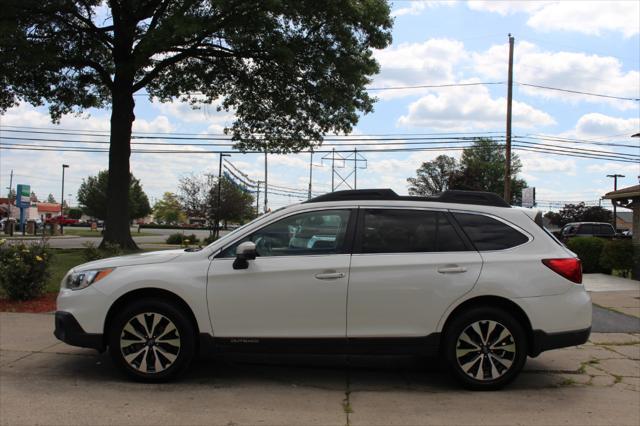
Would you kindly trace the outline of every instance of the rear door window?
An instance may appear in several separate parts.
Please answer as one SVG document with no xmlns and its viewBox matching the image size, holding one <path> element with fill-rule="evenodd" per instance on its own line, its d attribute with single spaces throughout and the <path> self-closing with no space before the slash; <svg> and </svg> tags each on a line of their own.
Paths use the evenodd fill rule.
<svg viewBox="0 0 640 426">
<path fill-rule="evenodd" d="M 594 225 L 590 224 L 583 224 L 579 226 L 577 233 L 579 235 L 590 235 L 594 234 Z"/>
<path fill-rule="evenodd" d="M 612 227 L 612 226 L 605 224 L 601 224 L 600 226 L 599 224 L 600 232 L 598 232 L 602 235 L 609 236 L 614 235 L 614 231 Z"/>
<path fill-rule="evenodd" d="M 498 250 L 502 250 L 510 248 L 526 243 L 529 239 L 527 236 L 510 226 L 498 220 L 488 216 L 476 214 L 458 213 L 454 213 L 455 218 L 478 251 Z"/>
<path fill-rule="evenodd" d="M 362 253 L 394 253 L 467 251 L 468 247 L 449 220 L 446 213 L 433 211 L 392 209 L 368 209 L 363 212 L 363 220 L 360 233 L 360 244 Z"/>
</svg>

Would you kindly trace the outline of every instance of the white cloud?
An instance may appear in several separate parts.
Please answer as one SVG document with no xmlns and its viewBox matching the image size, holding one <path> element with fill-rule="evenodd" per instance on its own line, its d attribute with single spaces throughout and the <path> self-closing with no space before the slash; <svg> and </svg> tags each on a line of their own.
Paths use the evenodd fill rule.
<svg viewBox="0 0 640 426">
<path fill-rule="evenodd" d="M 515 13 L 525 13 L 529 15 L 527 25 L 539 31 L 570 31 L 593 35 L 599 35 L 605 32 L 620 32 L 626 37 L 630 37 L 640 32 L 640 2 L 633 0 L 624 0 L 622 1 L 471 1 L 467 3 L 470 9 L 497 13 L 503 16 Z"/>
<path fill-rule="evenodd" d="M 423 97 L 409 105 L 407 114 L 400 117 L 397 124 L 405 126 L 457 131 L 494 128 L 504 125 L 506 110 L 506 100 L 502 98 L 492 98 L 487 88 L 483 86 L 468 86 L 455 88 L 441 89 Z M 548 114 L 522 102 L 513 101 L 513 127 L 534 128 L 556 124 L 555 120 Z"/>
<path fill-rule="evenodd" d="M 551 52 L 542 50 L 534 44 L 524 41 L 516 44 L 514 59 L 514 79 L 519 82 L 615 96 L 636 98 L 640 96 L 640 72 L 634 70 L 625 72 L 621 63 L 617 58 L 574 52 Z M 492 46 L 484 52 L 472 54 L 473 68 L 487 78 L 504 80 L 507 72 L 508 44 Z M 628 109 L 637 108 L 637 102 L 617 100 L 521 86 L 521 90 L 530 95 L 563 100 L 575 103 L 581 101 L 607 103 L 619 109 Z"/>
<path fill-rule="evenodd" d="M 573 134 L 578 137 L 583 138 L 609 137 L 620 136 L 628 136 L 640 132 L 640 118 L 623 118 L 613 117 L 599 113 L 588 113 L 579 118 L 574 129 Z"/>
<path fill-rule="evenodd" d="M 510 14 L 521 12 L 530 13 L 534 12 L 551 3 L 550 1 L 520 1 L 512 0 L 508 1 L 482 0 L 473 0 L 467 2 L 468 7 L 473 10 L 497 13 L 503 16 Z"/>
<path fill-rule="evenodd" d="M 374 79 L 372 86 L 381 87 L 451 83 L 459 76 L 453 68 L 467 58 L 468 54 L 465 50 L 462 42 L 455 40 L 434 38 L 421 43 L 405 43 L 382 50 L 375 51 L 374 56 L 381 66 L 381 72 Z M 417 94 L 416 90 L 407 91 L 403 90 L 397 91 L 390 90 L 386 91 L 376 92 L 376 96 L 384 99 Z"/>
<path fill-rule="evenodd" d="M 593 35 L 599 35 L 603 32 L 608 31 L 620 32 L 626 37 L 630 37 L 640 32 L 640 3 L 636 0 L 626 1 L 566 1 L 547 4 L 532 14 L 527 22 L 529 26 L 541 31 L 573 31 Z"/>
<path fill-rule="evenodd" d="M 409 6 L 399 8 L 392 11 L 391 14 L 396 17 L 406 15 L 420 15 L 425 9 L 432 8 L 442 6 L 453 6 L 459 1 L 455 0 L 426 0 L 422 1 L 414 1 L 410 2 Z"/>
<path fill-rule="evenodd" d="M 523 175 L 525 174 L 530 177 L 531 180 L 532 173 L 561 173 L 569 175 L 576 175 L 577 167 L 575 159 L 559 158 L 553 158 L 547 155 L 522 151 L 518 153 L 521 160 Z"/>
<path fill-rule="evenodd" d="M 617 173 L 618 174 L 626 174 L 626 176 L 632 178 L 640 174 L 640 165 L 636 164 L 626 164 L 615 162 L 607 162 L 603 163 L 594 164 L 587 166 L 587 171 L 592 173 L 611 174 Z"/>
</svg>

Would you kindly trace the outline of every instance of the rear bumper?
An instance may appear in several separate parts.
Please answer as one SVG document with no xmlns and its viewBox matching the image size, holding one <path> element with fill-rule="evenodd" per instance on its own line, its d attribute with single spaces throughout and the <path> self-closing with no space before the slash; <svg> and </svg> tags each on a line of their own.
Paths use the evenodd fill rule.
<svg viewBox="0 0 640 426">
<path fill-rule="evenodd" d="M 585 329 L 572 331 L 551 333 L 547 333 L 541 330 L 533 330 L 533 340 L 529 355 L 533 357 L 538 356 L 541 352 L 559 348 L 575 346 L 586 343 L 590 335 L 591 327 Z"/>
<path fill-rule="evenodd" d="M 101 352 L 105 350 L 104 340 L 102 334 L 96 334 L 86 333 L 72 314 L 64 311 L 57 311 L 55 314 L 55 327 L 54 334 L 56 338 L 70 345 L 95 349 Z"/>
</svg>

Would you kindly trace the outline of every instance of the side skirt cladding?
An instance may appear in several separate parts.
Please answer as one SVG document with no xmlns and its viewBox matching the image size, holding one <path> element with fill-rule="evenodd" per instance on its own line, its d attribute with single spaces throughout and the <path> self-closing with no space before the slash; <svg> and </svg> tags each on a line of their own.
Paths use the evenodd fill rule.
<svg viewBox="0 0 640 426">
<path fill-rule="evenodd" d="M 407 338 L 289 338 L 270 338 L 234 337 L 217 338 L 205 333 L 200 333 L 200 340 L 201 355 L 216 353 L 275 353 L 324 354 L 380 355 L 415 355 L 434 356 L 439 353 L 441 333 L 433 333 L 423 337 Z"/>
</svg>

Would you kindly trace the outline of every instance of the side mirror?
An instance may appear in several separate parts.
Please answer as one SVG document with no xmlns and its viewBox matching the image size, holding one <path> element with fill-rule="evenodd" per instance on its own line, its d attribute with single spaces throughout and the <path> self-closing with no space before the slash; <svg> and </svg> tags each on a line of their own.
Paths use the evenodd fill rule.
<svg viewBox="0 0 640 426">
<path fill-rule="evenodd" d="M 254 260 L 256 257 L 256 244 L 250 241 L 247 241 L 242 243 L 237 247 L 236 252 L 236 257 L 233 264 L 233 269 L 247 269 L 249 265 L 247 260 Z"/>
</svg>

